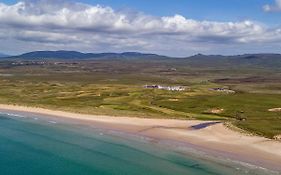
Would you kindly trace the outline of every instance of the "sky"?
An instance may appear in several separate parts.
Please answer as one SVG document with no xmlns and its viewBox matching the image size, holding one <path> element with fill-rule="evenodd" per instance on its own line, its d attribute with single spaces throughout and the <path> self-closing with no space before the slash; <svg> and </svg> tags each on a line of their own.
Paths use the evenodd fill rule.
<svg viewBox="0 0 281 175">
<path fill-rule="evenodd" d="M 218 54 L 229 55 L 251 53 L 281 53 L 281 0 L 133 0 L 19 0 L 0 0 L 0 53 L 15 54 L 39 50 L 74 50 L 84 52 L 127 52 L 131 51 L 160 54 L 171 56 L 187 56 L 199 53 L 206 54 Z"/>
</svg>

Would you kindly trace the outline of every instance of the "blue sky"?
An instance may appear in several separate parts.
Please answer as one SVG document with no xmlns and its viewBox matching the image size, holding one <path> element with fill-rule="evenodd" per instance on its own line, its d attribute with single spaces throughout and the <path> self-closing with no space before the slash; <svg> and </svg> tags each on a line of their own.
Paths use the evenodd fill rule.
<svg viewBox="0 0 281 175">
<path fill-rule="evenodd" d="M 280 25 L 281 13 L 265 13 L 262 9 L 263 5 L 268 4 L 273 4 L 275 0 L 79 0 L 75 2 L 80 2 L 94 5 L 97 4 L 113 7 L 115 9 L 129 9 L 143 12 L 148 14 L 160 16 L 171 16 L 175 14 L 180 14 L 186 17 L 202 20 L 230 21 L 242 20 L 249 19 L 258 21 L 274 26 Z M 11 4 L 18 2 L 17 0 L 0 0 L 0 2 Z"/>
<path fill-rule="evenodd" d="M 17 53 L 44 48 L 51 49 L 71 49 L 75 46 L 65 43 L 56 43 L 56 38 L 62 39 L 65 32 L 72 32 L 73 38 L 66 37 L 66 40 L 73 41 L 77 41 L 83 37 L 87 38 L 92 37 L 91 41 L 84 42 L 79 45 L 78 50 L 85 51 L 115 51 L 119 52 L 126 51 L 135 51 L 154 52 L 163 54 L 174 55 L 174 51 L 180 55 L 189 55 L 197 52 L 208 53 L 213 53 L 234 54 L 242 52 L 278 52 L 280 45 L 278 44 L 281 39 L 281 0 L 78 0 L 69 1 L 63 0 L 25 0 L 25 12 L 23 16 L 19 6 L 20 1 L 12 0 L 0 0 L 6 6 L 2 8 L 11 10 L 11 15 L 16 15 L 9 7 L 18 8 L 17 16 L 10 16 L 9 19 L 20 18 L 23 22 L 18 24 L 20 20 L 15 20 L 11 22 L 7 22 L 4 18 L 8 18 L 7 12 L 3 13 L 2 19 L 0 10 L 0 24 L 8 28 L 2 30 L 2 35 L 8 31 L 12 35 L 8 37 L 1 36 L 1 29 L 0 32 L 0 40 L 5 41 L 6 45 L 0 45 L 0 52 L 13 53 Z M 48 20 L 50 16 L 55 19 L 60 19 L 59 15 L 64 7 L 71 12 L 62 17 L 67 20 L 65 26 L 61 26 L 62 21 L 54 21 L 53 24 L 42 19 Z M 87 9 L 98 9 L 98 11 L 106 11 L 105 13 L 110 16 L 107 20 L 109 24 L 102 24 L 104 16 L 97 13 L 88 13 Z M 80 16 L 77 19 L 76 29 L 72 28 L 73 23 L 71 15 L 79 11 Z M 45 14 L 39 14 L 36 22 L 28 23 L 32 18 L 33 12 L 42 11 L 42 8 Z M 129 20 L 128 24 L 122 24 L 122 26 L 116 26 L 119 20 L 124 17 Z M 90 7 L 77 11 L 77 3 L 82 3 Z M 162 45 L 158 43 L 153 43 L 156 39 L 158 42 L 169 41 L 170 46 Z M 87 23 L 82 23 L 84 15 L 87 15 L 91 21 Z M 23 46 L 27 43 L 30 45 L 17 49 L 13 49 L 12 45 Z M 140 27 L 143 23 L 146 27 L 140 30 L 135 29 Z M 108 39 L 108 42 L 99 40 L 101 37 Z M 32 8 L 27 4 L 33 4 Z M 47 23 L 51 26 L 46 28 Z M 112 17 L 117 19 L 111 21 Z M 190 49 L 183 48 L 184 45 Z M 101 5 L 101 9 L 96 5 Z M 201 29 L 195 33 L 196 29 Z M 111 27 L 109 23 L 114 24 Z M 116 45 L 110 45 L 115 42 Z M 47 10 L 44 6 L 48 6 Z M 154 41 L 150 39 L 154 37 Z"/>
<path fill-rule="evenodd" d="M 281 13 L 263 13 L 262 7 L 264 4 L 273 3 L 273 0 L 116 0 L 84 0 L 84 2 L 95 4 L 96 3 L 104 5 L 108 5 L 118 9 L 119 8 L 130 8 L 150 14 L 154 15 L 163 16 L 178 14 L 180 14 L 186 17 L 192 18 L 200 20 L 209 20 L 228 21 L 249 19 L 254 20 L 260 21 L 272 25 L 278 25 L 275 23 L 281 19 Z"/>
</svg>

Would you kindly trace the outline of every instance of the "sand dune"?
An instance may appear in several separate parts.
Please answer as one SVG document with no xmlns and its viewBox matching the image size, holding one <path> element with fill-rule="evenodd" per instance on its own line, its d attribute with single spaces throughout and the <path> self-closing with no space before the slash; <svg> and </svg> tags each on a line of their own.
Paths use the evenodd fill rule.
<svg viewBox="0 0 281 175">
<path fill-rule="evenodd" d="M 268 111 L 273 112 L 281 112 L 281 108 L 271 108 L 273 109 L 269 109 Z"/>
<path fill-rule="evenodd" d="M 222 123 L 209 121 L 187 120 L 165 119 L 147 119 L 143 118 L 121 117 L 103 116 L 80 114 L 38 108 L 18 106 L 8 105 L 0 105 L 0 111 L 26 112 L 53 116 L 61 119 L 65 119 L 77 120 L 77 122 L 82 122 L 86 124 L 94 125 L 99 128 L 115 130 L 125 132 L 132 134 L 136 134 L 152 138 L 160 141 L 165 140 L 183 144 L 188 147 L 192 147 L 216 156 L 220 156 L 249 163 L 260 166 L 281 171 L 281 142 L 257 136 L 251 136 L 229 129 Z"/>
</svg>

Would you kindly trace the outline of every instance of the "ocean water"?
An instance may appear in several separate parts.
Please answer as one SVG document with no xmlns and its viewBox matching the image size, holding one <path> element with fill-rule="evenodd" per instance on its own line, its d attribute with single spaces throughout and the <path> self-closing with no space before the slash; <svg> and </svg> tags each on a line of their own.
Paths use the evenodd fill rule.
<svg viewBox="0 0 281 175">
<path fill-rule="evenodd" d="M 212 159 L 196 153 L 182 153 L 175 149 L 168 148 L 152 143 L 150 139 L 135 136 L 131 136 L 111 131 L 100 130 L 90 126 L 57 120 L 28 114 L 18 115 L 0 113 L 0 175 L 102 175 L 210 175 L 232 175 L 255 174 L 279 174 L 264 169 L 240 163 L 223 160 Z"/>
</svg>

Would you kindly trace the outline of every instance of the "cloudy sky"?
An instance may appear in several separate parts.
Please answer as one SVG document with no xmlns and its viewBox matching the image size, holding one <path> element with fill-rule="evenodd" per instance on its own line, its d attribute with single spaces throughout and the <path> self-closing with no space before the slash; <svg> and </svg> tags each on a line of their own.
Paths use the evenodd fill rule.
<svg viewBox="0 0 281 175">
<path fill-rule="evenodd" d="M 133 51 L 155 53 L 173 56 L 186 56 L 198 53 L 209 54 L 230 54 L 281 52 L 281 0 L 158 0 L 79 0 L 75 1 L 59 0 L 0 0 L 0 53 L 15 54 L 38 50 L 75 50 L 85 52 L 118 52 Z"/>
</svg>

